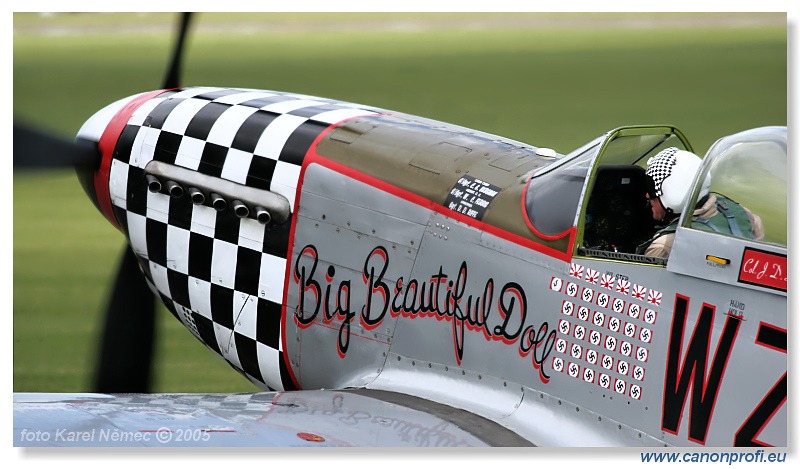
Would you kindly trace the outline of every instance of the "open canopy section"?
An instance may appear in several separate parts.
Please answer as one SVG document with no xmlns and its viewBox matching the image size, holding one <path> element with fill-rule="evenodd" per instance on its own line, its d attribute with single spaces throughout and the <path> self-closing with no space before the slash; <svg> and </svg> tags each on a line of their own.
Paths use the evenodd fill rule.
<svg viewBox="0 0 800 469">
<path fill-rule="evenodd" d="M 679 130 L 671 126 L 632 126 L 615 129 L 577 149 L 558 162 L 540 170 L 528 182 L 524 203 L 531 228 L 541 236 L 556 236 L 573 227 L 577 227 L 576 253 L 597 252 L 634 253 L 638 244 L 648 239 L 654 230 L 645 195 L 651 182 L 644 172 L 648 159 L 665 148 L 674 147 L 692 151 L 691 145 Z"/>
</svg>

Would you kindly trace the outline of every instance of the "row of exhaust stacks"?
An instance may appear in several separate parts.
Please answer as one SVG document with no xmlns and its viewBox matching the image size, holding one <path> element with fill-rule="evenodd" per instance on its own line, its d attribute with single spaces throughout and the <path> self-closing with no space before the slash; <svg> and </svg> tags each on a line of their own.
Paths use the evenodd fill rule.
<svg viewBox="0 0 800 469">
<path fill-rule="evenodd" d="M 213 192 L 208 195 L 212 207 L 218 211 L 225 211 L 229 204 L 227 200 L 219 194 Z M 247 218 L 250 214 L 250 209 L 245 203 L 237 199 L 233 199 L 230 204 L 238 218 Z M 263 207 L 255 206 L 253 209 L 256 220 L 263 225 L 268 225 L 272 220 L 272 216 L 268 210 Z M 175 198 L 179 198 L 183 196 L 185 192 L 183 187 L 175 181 L 167 180 L 165 184 L 166 190 L 171 197 Z M 196 205 L 203 205 L 206 200 L 206 195 L 199 189 L 195 187 L 189 187 L 187 190 L 192 202 Z M 155 194 L 162 191 L 162 184 L 154 175 L 147 175 L 148 189 Z"/>
<path fill-rule="evenodd" d="M 253 218 L 263 225 L 283 224 L 289 218 L 291 211 L 289 201 L 283 196 L 274 192 L 243 185 L 217 177 L 207 175 L 181 167 L 157 161 L 151 161 L 145 168 L 145 175 L 149 191 L 155 193 L 165 192 L 173 198 L 181 198 L 187 193 L 194 205 L 203 205 L 207 203 L 217 211 L 224 211 L 230 206 L 238 218 Z"/>
</svg>

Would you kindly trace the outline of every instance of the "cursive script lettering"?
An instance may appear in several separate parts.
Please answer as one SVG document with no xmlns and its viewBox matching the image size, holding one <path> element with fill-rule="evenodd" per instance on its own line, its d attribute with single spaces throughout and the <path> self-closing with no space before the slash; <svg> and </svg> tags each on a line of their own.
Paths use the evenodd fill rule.
<svg viewBox="0 0 800 469">
<path fill-rule="evenodd" d="M 352 308 L 351 298 L 354 285 L 351 278 L 337 279 L 336 266 L 328 266 L 323 280 L 317 279 L 319 259 L 317 247 L 308 244 L 300 252 L 294 264 L 293 279 L 298 288 L 298 308 L 293 319 L 299 328 L 306 328 L 318 320 L 321 308 L 323 324 L 340 321 L 337 345 L 337 353 L 344 358 L 349 347 L 352 324 L 358 314 L 360 325 L 367 330 L 375 329 L 386 319 L 387 313 L 393 317 L 418 318 L 432 318 L 450 322 L 455 360 L 460 365 L 464 355 L 466 332 L 478 332 L 488 341 L 498 341 L 511 346 L 516 346 L 521 357 L 531 356 L 532 365 L 538 372 L 541 381 L 549 381 L 544 365 L 555 343 L 556 332 L 546 321 L 539 325 L 528 324 L 528 299 L 522 286 L 514 281 L 503 284 L 495 301 L 495 280 L 488 277 L 481 292 L 476 294 L 467 291 L 469 270 L 467 262 L 463 260 L 453 278 L 442 265 L 427 279 L 398 278 L 392 287 L 385 277 L 390 263 L 388 252 L 383 246 L 375 247 L 365 258 L 361 275 L 366 294 L 364 304 L 359 308 Z"/>
</svg>

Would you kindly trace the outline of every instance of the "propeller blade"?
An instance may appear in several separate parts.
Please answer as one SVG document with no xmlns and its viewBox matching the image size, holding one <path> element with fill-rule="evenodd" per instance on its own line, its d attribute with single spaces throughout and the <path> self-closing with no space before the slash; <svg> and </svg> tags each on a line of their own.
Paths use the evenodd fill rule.
<svg viewBox="0 0 800 469">
<path fill-rule="evenodd" d="M 132 250 L 126 247 L 106 312 L 105 324 L 102 334 L 99 359 L 95 376 L 95 391 L 103 393 L 128 393 L 135 392 L 146 393 L 150 390 L 154 343 L 156 330 L 155 323 L 155 297 L 140 272 L 136 258 Z M 166 89 L 176 88 L 180 86 L 181 65 L 185 40 L 190 24 L 192 13 L 185 12 L 180 17 L 178 34 L 162 87 Z"/>
<path fill-rule="evenodd" d="M 101 335 L 100 354 L 94 378 L 94 388 L 97 393 L 142 393 L 149 392 L 151 377 L 155 331 L 155 297 L 140 272 L 136 258 L 132 250 L 126 248 L 120 263 L 116 279 L 105 313 L 105 323 Z M 91 175 L 98 168 L 101 158 L 97 143 L 79 138 L 74 141 L 70 141 L 32 126 L 14 122 L 13 138 L 13 169 L 76 168 L 80 180 L 90 198 L 96 203 Z M 181 65 L 185 40 L 190 24 L 192 13 L 186 12 L 181 15 L 177 37 L 162 88 L 168 89 L 180 87 Z"/>
<path fill-rule="evenodd" d="M 178 35 L 165 79 L 161 88 L 168 89 L 176 88 L 180 86 L 181 65 L 185 39 L 189 26 L 192 13 L 186 12 L 182 14 L 180 19 Z"/>
<path fill-rule="evenodd" d="M 80 139 L 72 141 L 29 125 L 15 122 L 13 129 L 13 169 L 37 169 L 81 167 L 94 168 L 99 164 L 100 156 L 96 143 Z"/>
<path fill-rule="evenodd" d="M 131 249 L 127 247 L 123 255 L 110 299 L 105 314 L 105 324 L 102 334 L 99 360 L 94 383 L 95 392 L 108 393 L 145 393 L 150 391 L 155 329 L 155 298 L 139 269 L 136 257 Z"/>
</svg>

